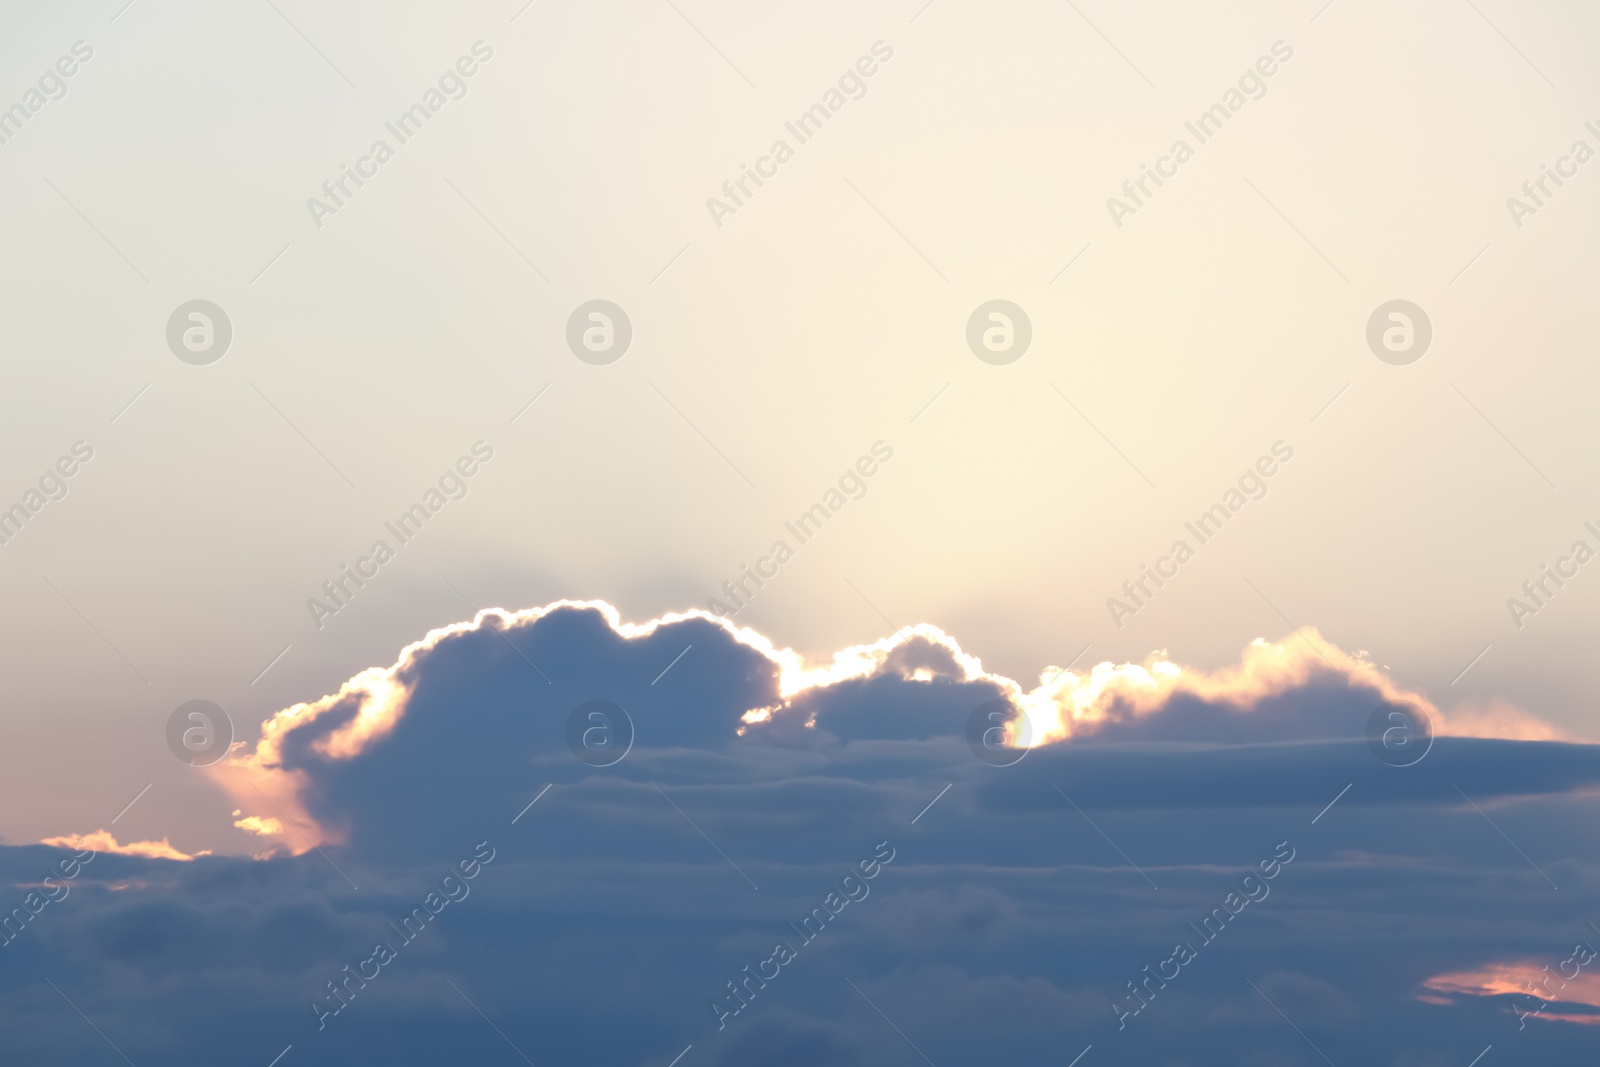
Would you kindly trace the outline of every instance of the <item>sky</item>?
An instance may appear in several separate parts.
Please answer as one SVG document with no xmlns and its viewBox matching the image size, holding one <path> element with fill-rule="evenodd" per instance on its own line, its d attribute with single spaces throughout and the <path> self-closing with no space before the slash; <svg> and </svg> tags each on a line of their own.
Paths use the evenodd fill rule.
<svg viewBox="0 0 1600 1067">
<path fill-rule="evenodd" d="M 739 5 L 712 0 L 419 3 L 109 1 L 0 11 L 0 308 L 8 342 L 0 394 L 0 871 L 29 922 L 3 943 L 7 1041 L 34 1062 L 307 1062 L 436 1062 L 445 1050 L 501 1062 L 766 1063 L 1112 1061 L 1489 1067 L 1587 1048 L 1600 997 L 1579 945 L 1600 943 L 1585 845 L 1593 815 L 1600 476 L 1588 444 L 1600 79 L 1586 52 L 1600 15 L 1574 2 L 999 3 Z M 848 906 L 746 1006 L 724 987 L 833 890 Z M 379 936 L 397 946 L 358 1000 L 321 1000 L 327 979 L 370 958 Z M 431 893 L 449 903 L 415 946 L 392 926 Z M 1146 1003 L 1127 987 L 1147 966 L 1180 973 Z M 1190 927 L 1218 905 L 1232 920 L 1217 947 Z"/>
</svg>

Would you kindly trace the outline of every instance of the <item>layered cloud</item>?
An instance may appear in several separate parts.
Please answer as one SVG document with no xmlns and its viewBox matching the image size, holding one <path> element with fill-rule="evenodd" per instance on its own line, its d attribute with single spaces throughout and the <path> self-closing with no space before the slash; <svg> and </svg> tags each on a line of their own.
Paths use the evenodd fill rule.
<svg viewBox="0 0 1600 1067">
<path fill-rule="evenodd" d="M 695 613 L 630 626 L 606 605 L 565 603 L 529 613 L 486 612 L 406 648 L 395 666 L 363 672 L 330 697 L 285 709 L 265 724 L 260 740 L 215 769 L 248 856 L 189 856 L 166 842 L 121 844 L 101 832 L 51 841 L 101 852 L 47 904 L 29 895 L 62 855 L 53 847 L 0 848 L 0 877 L 25 915 L 0 951 L 0 1016 L 19 1061 L 97 1062 L 111 1040 L 135 1063 L 269 1062 L 291 1044 L 294 1064 L 483 1062 L 696 1064 L 923 1063 L 912 1043 L 938 1063 L 1069 1062 L 1092 1043 L 1095 1062 L 1320 1064 L 1285 1016 L 1336 1063 L 1463 1064 L 1493 1041 L 1531 1060 L 1575 1055 L 1592 1038 L 1589 983 L 1573 982 L 1523 1031 L 1504 988 L 1528 974 L 1481 961 L 1529 961 L 1583 936 L 1600 879 L 1593 863 L 1600 747 L 1518 738 L 1509 716 L 1467 724 L 1312 632 L 1247 646 L 1237 664 L 1212 672 L 1151 660 L 1047 671 L 1030 687 L 991 672 L 937 628 L 923 627 L 815 662 L 719 619 Z M 1396 702 L 1423 710 L 1442 732 L 1422 762 L 1399 768 L 1376 758 L 1365 733 L 1374 708 Z M 594 760 L 572 718 L 593 700 L 612 701 L 632 720 L 631 741 Z M 974 714 L 999 702 L 1017 722 L 1010 766 L 987 763 L 971 745 Z M 1223 921 L 1247 869 L 1293 851 L 1266 894 Z M 1181 941 L 1196 953 L 1174 979 L 1151 979 Z M 1147 1006 L 1124 1020 L 1133 982 Z M 893 854 L 865 879 L 862 859 Z"/>
</svg>

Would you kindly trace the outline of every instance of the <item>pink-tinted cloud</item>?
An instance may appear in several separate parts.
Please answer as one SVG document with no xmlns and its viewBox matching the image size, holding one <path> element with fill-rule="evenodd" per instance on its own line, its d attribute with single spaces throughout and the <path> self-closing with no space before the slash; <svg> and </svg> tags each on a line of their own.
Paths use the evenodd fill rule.
<svg viewBox="0 0 1600 1067">
<path fill-rule="evenodd" d="M 119 844 L 111 831 L 98 830 L 88 834 L 72 834 L 42 839 L 41 844 L 82 851 L 87 850 L 102 853 L 184 861 L 191 861 L 196 857 L 174 848 L 166 838 L 156 841 L 139 841 Z M 195 855 L 209 854 L 203 851 Z"/>
<path fill-rule="evenodd" d="M 1453 997 L 1482 997 L 1521 995 L 1526 1002 L 1514 1007 L 1519 1017 L 1570 1022 L 1586 1025 L 1600 1025 L 1600 973 L 1577 971 L 1572 978 L 1563 978 L 1561 969 L 1527 961 L 1492 962 L 1471 970 L 1441 974 L 1423 981 L 1423 988 L 1433 992 L 1418 995 L 1418 999 L 1433 1004 L 1453 1004 Z M 1571 1010 L 1575 1008 L 1595 1009 L 1593 1013 Z"/>
</svg>

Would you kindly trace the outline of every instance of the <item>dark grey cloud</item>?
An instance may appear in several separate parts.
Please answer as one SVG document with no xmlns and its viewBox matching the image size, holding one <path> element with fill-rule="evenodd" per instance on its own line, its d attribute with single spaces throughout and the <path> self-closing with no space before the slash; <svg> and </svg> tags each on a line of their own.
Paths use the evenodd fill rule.
<svg viewBox="0 0 1600 1067">
<path fill-rule="evenodd" d="M 263 860 L 213 855 L 188 863 L 101 854 L 0 953 L 0 1019 L 17 1062 L 119 1063 L 107 1037 L 136 1064 L 267 1063 L 290 1043 L 292 1064 L 520 1062 L 512 1044 L 536 1064 L 647 1063 L 713 1064 L 908 1063 L 933 1063 L 1067 1062 L 1092 1043 L 1084 1063 L 1322 1063 L 1306 1037 L 1337 1063 L 1466 1064 L 1489 1042 L 1520 1063 L 1577 1055 L 1594 1031 L 1543 1020 L 1521 1032 L 1503 999 L 1431 1004 L 1416 999 L 1427 977 L 1509 959 L 1559 959 L 1598 922 L 1591 811 L 1600 765 L 1591 746 L 1443 737 L 1417 766 L 1396 769 L 1374 759 L 1362 733 L 1372 694 L 1314 682 L 1243 713 L 1183 699 L 1124 728 L 1037 749 L 1011 768 L 982 764 L 965 744 L 966 716 L 999 689 L 950 674 L 921 681 L 890 673 L 782 700 L 773 661 L 701 619 L 625 641 L 594 611 L 566 610 L 505 633 L 487 628 L 446 639 L 406 667 L 411 697 L 393 728 L 351 759 L 330 759 L 315 748 L 356 711 L 353 703 L 287 735 L 283 762 L 305 776 L 307 810 L 349 832 L 346 844 Z M 638 728 L 633 751 L 610 768 L 585 765 L 566 746 L 566 717 L 592 698 L 620 703 Z M 1208 944 L 1193 929 L 1283 842 L 1295 856 Z M 1121 1031 L 1112 1004 L 1186 940 L 1197 954 Z M 0 882 L 18 902 L 61 851 L 32 846 L 0 848 Z M 484 841 L 495 854 L 409 941 L 400 927 Z M 712 1006 L 782 944 L 794 953 L 721 1029 Z M 829 907 L 830 894 L 880 846 L 893 851 L 855 899 Z M 381 943 L 394 957 L 332 1002 L 328 985 L 359 972 Z M 771 722 L 740 728 L 746 710 L 783 704 Z M 829 921 L 808 941 L 796 927 L 821 907 Z M 347 1001 L 321 1028 L 314 1004 Z M 662 668 L 691 643 L 694 649 L 655 684 Z"/>
</svg>

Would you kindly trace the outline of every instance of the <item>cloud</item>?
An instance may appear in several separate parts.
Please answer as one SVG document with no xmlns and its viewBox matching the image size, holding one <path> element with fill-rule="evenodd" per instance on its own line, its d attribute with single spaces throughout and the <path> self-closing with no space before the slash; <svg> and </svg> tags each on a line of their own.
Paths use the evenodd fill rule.
<svg viewBox="0 0 1600 1067">
<path fill-rule="evenodd" d="M 1600 1025 L 1600 973 L 1580 971 L 1576 955 L 1566 960 L 1566 967 L 1524 960 L 1491 963 L 1467 970 L 1436 975 L 1421 983 L 1423 988 L 1442 995 L 1419 994 L 1417 999 L 1425 1003 L 1452 1004 L 1451 997 L 1511 997 L 1507 1007 L 1519 1020 L 1534 1019 L 1569 1022 L 1585 1025 Z M 1593 952 L 1589 949 L 1588 960 L 1593 963 Z"/>
<path fill-rule="evenodd" d="M 268 1062 L 291 1043 L 296 1064 L 423 1063 L 513 1055 L 507 1039 L 536 1063 L 621 1062 L 692 1063 L 919 1062 L 907 1040 L 939 1062 L 1069 1062 L 1089 1045 L 1109 1062 L 1296 1062 L 1311 1052 L 1250 985 L 1276 1002 L 1334 1062 L 1431 1063 L 1446 1036 L 1510 1040 L 1518 1022 L 1479 961 L 1526 960 L 1585 935 L 1581 902 L 1600 896 L 1591 818 L 1600 784 L 1600 746 L 1445 734 L 1417 765 L 1397 769 L 1374 758 L 1364 731 L 1376 703 L 1418 695 L 1316 637 L 1250 645 L 1235 665 L 1209 672 L 1152 660 L 1050 673 L 1029 689 L 995 675 L 931 628 L 812 661 L 697 613 L 630 627 L 599 605 L 567 603 L 533 613 L 487 612 L 411 646 L 393 667 L 360 675 L 330 697 L 284 709 L 221 770 L 243 851 L 260 858 L 140 851 L 98 834 L 51 839 L 109 846 L 43 903 L 38 885 L 64 854 L 50 846 L 0 847 L 0 887 L 11 885 L 14 934 L 0 948 L 0 1018 L 18 1060 L 88 1062 L 109 1051 L 75 1006 L 137 1063 Z M 1263 896 L 1121 1031 L 1112 1005 L 1283 841 L 1298 852 Z M 896 857 L 763 987 L 748 986 L 749 1006 L 721 1027 L 711 1004 L 725 999 L 880 844 Z M 969 718 L 985 702 L 1038 700 L 1064 727 L 1005 768 L 982 763 L 968 746 Z M 620 705 L 635 726 L 626 758 L 598 767 L 569 749 L 569 718 L 597 698 Z M 1528 1026 L 1529 1057 L 1576 1056 L 1582 1026 Z M 496 854 L 462 891 L 444 879 L 482 845 Z M 1588 1016 L 1587 993 L 1544 1009 L 1542 1020 Z M 436 915 L 410 940 L 398 930 L 420 907 Z M 379 943 L 402 947 L 375 971 Z"/>
<path fill-rule="evenodd" d="M 120 845 L 110 831 L 98 830 L 88 834 L 72 834 L 42 839 L 41 844 L 54 847 L 111 854 L 183 861 L 192 861 L 195 857 L 174 848 L 166 838 L 156 841 L 139 841 Z M 199 855 L 209 854 L 202 851 Z"/>
<path fill-rule="evenodd" d="M 1346 653 L 1309 628 L 1282 642 L 1253 641 L 1236 664 L 1213 670 L 1184 667 L 1157 653 L 1141 664 L 1103 662 L 1080 671 L 1047 668 L 1032 688 L 987 670 L 950 635 L 926 623 L 813 663 L 755 631 L 703 611 L 682 612 L 634 625 L 603 601 L 563 601 L 524 611 L 484 610 L 473 619 L 437 629 L 405 648 L 391 667 L 365 669 L 328 696 L 282 709 L 263 724 L 260 740 L 211 770 L 244 813 L 239 827 L 300 853 L 318 844 L 343 844 L 362 829 L 361 808 L 384 797 L 426 825 L 429 815 L 397 794 L 393 774 L 452 775 L 446 765 L 478 767 L 474 780 L 453 782 L 458 801 L 483 791 L 521 767 L 560 756 L 566 715 L 586 699 L 603 698 L 651 711 L 637 723 L 641 746 L 729 752 L 743 742 L 910 741 L 962 737 L 974 707 L 1002 699 L 1029 728 L 1012 727 L 1012 743 L 1048 749 L 1065 743 L 1127 741 L 1264 742 L 1361 737 L 1365 715 L 1384 702 L 1409 704 L 1428 714 L 1440 735 L 1551 739 L 1557 732 L 1525 711 L 1503 704 L 1446 715 L 1419 692 L 1403 688 L 1361 654 Z M 694 685 L 697 700 L 687 703 L 665 695 Z M 670 662 L 675 679 L 665 690 L 653 681 Z M 517 738 L 518 744 L 487 745 L 489 736 Z M 392 761 L 388 782 L 373 768 Z"/>
<path fill-rule="evenodd" d="M 258 836 L 283 836 L 286 832 L 283 823 L 277 818 L 250 815 L 235 819 L 233 825 L 237 828 Z M 242 812 L 237 809 L 233 812 L 234 817 L 241 816 Z"/>
<path fill-rule="evenodd" d="M 1494 700 L 1481 705 L 1467 704 L 1453 709 L 1439 732 L 1464 736 L 1494 737 L 1518 740 L 1538 741 L 1543 740 L 1577 740 L 1565 731 L 1506 701 Z"/>
<path fill-rule="evenodd" d="M 817 1064 L 858 1067 L 868 1062 L 859 1043 L 841 1028 L 780 1010 L 754 1022 L 748 1029 L 731 1034 L 728 1041 L 715 1048 L 708 1062 L 715 1067 L 810 1067 Z"/>
</svg>

